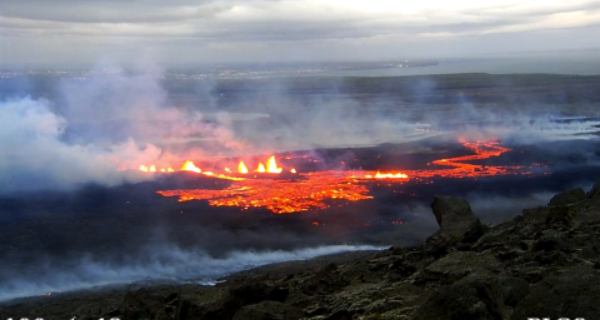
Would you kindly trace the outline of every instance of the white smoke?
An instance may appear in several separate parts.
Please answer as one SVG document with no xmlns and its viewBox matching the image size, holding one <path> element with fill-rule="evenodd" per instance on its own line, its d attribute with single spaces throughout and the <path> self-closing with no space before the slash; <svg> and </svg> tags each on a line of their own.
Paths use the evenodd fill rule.
<svg viewBox="0 0 600 320">
<path fill-rule="evenodd" d="M 150 69 L 140 73 L 122 72 L 110 74 L 90 72 L 83 78 L 64 79 L 60 84 L 56 101 L 27 98 L 7 100 L 0 103 L 0 180 L 0 192 L 68 189 L 90 182 L 109 186 L 128 181 L 139 181 L 152 176 L 119 172 L 118 168 L 136 168 L 143 165 L 179 166 L 184 160 L 311 148 L 374 145 L 389 142 L 402 142 L 418 140 L 441 134 L 458 135 L 469 140 L 498 138 L 510 143 L 516 143 L 592 137 L 600 122 L 591 118 L 561 118 L 565 114 L 559 107 L 527 106 L 474 105 L 465 98 L 460 104 L 445 106 L 400 102 L 385 96 L 370 98 L 366 102 L 341 92 L 330 94 L 309 94 L 300 98 L 288 94 L 290 84 L 283 82 L 253 94 L 248 94 L 225 110 L 220 110 L 217 83 L 197 82 L 196 95 L 208 105 L 174 107 L 167 92 L 162 86 L 163 72 Z M 434 93 L 436 86 L 415 84 L 412 95 L 425 97 Z"/>
<path fill-rule="evenodd" d="M 68 124 L 65 119 L 52 112 L 49 101 L 25 99 L 5 101 L 0 106 L 0 142 L 2 146 L 0 153 L 0 192 L 50 189 L 55 190 L 69 188 L 83 183 L 94 182 L 110 185 L 114 185 L 127 181 L 139 181 L 145 177 L 134 173 L 125 174 L 117 171 L 120 161 L 130 159 L 156 159 L 160 154 L 160 150 L 151 146 L 141 149 L 130 139 L 109 147 L 99 146 L 91 142 L 86 144 L 73 144 L 63 141 L 61 137 Z"/>
<path fill-rule="evenodd" d="M 122 172 L 118 169 L 136 169 L 142 164 L 154 164 L 168 166 L 175 166 L 190 158 L 201 158 L 206 152 L 215 155 L 220 151 L 214 148 L 207 150 L 198 148 L 175 154 L 167 151 L 159 144 L 161 140 L 190 137 L 217 137 L 223 149 L 238 147 L 226 125 L 230 123 L 226 116 L 220 116 L 219 122 L 208 124 L 202 123 L 202 114 L 186 112 L 169 105 L 166 94 L 159 84 L 160 75 L 152 73 L 139 75 L 127 75 L 121 73 L 113 75 L 91 76 L 85 79 L 68 79 L 60 87 L 60 98 L 55 101 L 27 97 L 17 98 L 0 102 L 0 140 L 2 147 L 0 151 L 0 192 L 10 192 L 48 190 L 69 190 L 86 183 L 93 183 L 109 186 L 117 185 L 126 181 L 133 182 L 153 178 L 134 171 Z"/>
<path fill-rule="evenodd" d="M 35 272 L 37 276 L 28 276 L 21 273 L 16 273 L 0 286 L 0 302 L 20 297 L 33 296 L 40 296 L 50 292 L 61 292 L 92 288 L 105 285 L 129 283 L 148 280 L 168 280 L 178 282 L 193 282 L 203 284 L 210 284 L 219 278 L 237 272 L 268 264 L 294 260 L 305 260 L 319 256 L 353 251 L 376 250 L 381 250 L 385 248 L 380 246 L 356 245 L 334 245 L 300 249 L 289 251 L 246 251 L 242 252 L 236 251 L 229 253 L 221 258 L 212 257 L 204 252 L 184 250 L 172 245 L 166 245 L 158 247 L 149 247 L 138 254 L 129 255 L 127 259 L 118 263 L 104 262 L 88 256 L 81 257 L 78 261 L 70 261 L 68 267 L 53 264 L 49 262 L 41 263 Z"/>
</svg>

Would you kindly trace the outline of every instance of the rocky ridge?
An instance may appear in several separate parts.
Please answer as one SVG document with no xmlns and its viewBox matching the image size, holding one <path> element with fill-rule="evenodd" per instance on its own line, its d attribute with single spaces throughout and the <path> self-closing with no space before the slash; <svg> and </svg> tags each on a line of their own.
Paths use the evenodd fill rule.
<svg viewBox="0 0 600 320">
<path fill-rule="evenodd" d="M 440 228 L 419 247 L 391 248 L 363 258 L 323 265 L 315 270 L 290 269 L 243 273 L 229 278 L 225 283 L 199 290 L 175 286 L 140 288 L 123 293 L 117 300 L 98 299 L 93 305 L 85 304 L 75 311 L 79 320 L 117 317 L 121 319 L 188 320 L 212 319 L 261 320 L 305 319 L 309 320 L 392 319 L 462 319 L 519 320 L 531 317 L 562 317 L 595 319 L 600 312 L 600 179 L 588 193 L 580 189 L 563 192 L 552 198 L 548 205 L 523 210 L 523 214 L 493 227 L 485 226 L 473 214 L 467 201 L 447 196 L 436 196 L 431 206 Z M 24 304 L 0 307 L 1 314 L 27 310 L 48 311 L 48 305 Z"/>
</svg>

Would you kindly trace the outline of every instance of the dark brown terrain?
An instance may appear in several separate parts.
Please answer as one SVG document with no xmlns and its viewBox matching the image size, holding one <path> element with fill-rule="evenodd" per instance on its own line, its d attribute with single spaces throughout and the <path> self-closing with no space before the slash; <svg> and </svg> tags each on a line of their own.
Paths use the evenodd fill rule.
<svg viewBox="0 0 600 320">
<path fill-rule="evenodd" d="M 584 318 L 593 319 L 600 314 L 600 258 L 600 180 L 588 193 L 579 188 L 558 194 L 545 206 L 523 210 L 523 214 L 493 227 L 484 225 L 473 215 L 468 201 L 448 196 L 435 196 L 432 209 L 440 228 L 422 244 L 414 247 L 392 248 L 376 253 L 358 253 L 327 257 L 304 262 L 292 262 L 264 267 L 235 275 L 212 287 L 188 285 L 136 285 L 123 289 L 116 288 L 97 291 L 87 291 L 9 302 L 0 307 L 0 314 L 5 317 L 43 317 L 47 319 L 94 319 L 115 317 L 122 319 L 172 319 L 183 320 L 206 319 L 449 319 L 524 319 L 531 316 Z"/>
</svg>

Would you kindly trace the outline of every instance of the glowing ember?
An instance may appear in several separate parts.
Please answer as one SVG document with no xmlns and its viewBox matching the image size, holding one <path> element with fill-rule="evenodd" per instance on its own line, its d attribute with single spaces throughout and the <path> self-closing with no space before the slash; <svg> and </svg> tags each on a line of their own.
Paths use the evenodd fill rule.
<svg viewBox="0 0 600 320">
<path fill-rule="evenodd" d="M 246 166 L 243 161 L 240 161 L 240 163 L 238 167 L 238 172 L 242 174 L 247 174 L 248 172 L 248 170 Z"/>
<path fill-rule="evenodd" d="M 293 174 L 296 174 L 297 173 L 296 169 L 293 168 L 289 171 Z"/>
<path fill-rule="evenodd" d="M 192 161 L 186 161 L 181 170 L 186 171 L 190 171 L 198 173 L 200 173 L 202 172 L 200 168 L 196 167 Z"/>
<path fill-rule="evenodd" d="M 266 171 L 266 170 L 263 164 L 261 163 L 259 163 L 258 168 L 257 167 L 256 172 L 263 173 L 267 172 Z"/>
</svg>

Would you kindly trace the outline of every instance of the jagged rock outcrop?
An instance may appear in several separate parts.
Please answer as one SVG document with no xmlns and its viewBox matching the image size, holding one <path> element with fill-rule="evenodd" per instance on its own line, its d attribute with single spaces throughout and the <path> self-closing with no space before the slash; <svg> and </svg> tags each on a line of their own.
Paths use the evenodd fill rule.
<svg viewBox="0 0 600 320">
<path fill-rule="evenodd" d="M 533 315 L 542 315 L 556 319 L 563 317 L 591 319 L 597 318 L 600 313 L 600 273 L 592 267 L 583 265 L 585 266 L 576 266 L 561 270 L 557 270 L 556 274 L 549 275 L 531 287 L 530 293 L 519 302 L 510 318 L 511 320 L 524 319 Z"/>
<path fill-rule="evenodd" d="M 279 302 L 267 300 L 259 303 L 246 306 L 242 308 L 234 315 L 233 320 L 282 320 L 299 319 L 304 316 L 302 309 Z"/>
<path fill-rule="evenodd" d="M 440 229 L 425 241 L 430 245 L 429 249 L 435 256 L 441 256 L 447 252 L 447 249 L 456 245 L 460 248 L 468 248 L 468 245 L 476 241 L 483 235 L 486 230 L 485 226 L 481 224 L 480 220 L 474 215 L 468 202 L 465 200 L 448 196 L 442 196 L 436 195 L 431 206 L 433 212 Z"/>
<path fill-rule="evenodd" d="M 575 189 L 563 192 L 556 195 L 549 201 L 548 206 L 561 206 L 574 204 L 582 201 L 586 199 L 586 195 L 585 191 L 581 188 Z"/>
<path fill-rule="evenodd" d="M 600 179 L 598 179 L 591 189 L 591 190 L 586 193 L 586 197 L 589 199 L 594 199 L 600 197 Z"/>
<path fill-rule="evenodd" d="M 224 296 L 212 303 L 202 307 L 201 309 L 193 319 L 231 319 L 242 307 L 266 301 L 270 301 L 281 302 L 285 301 L 288 295 L 288 290 L 279 288 L 257 281 L 250 281 L 233 287 Z"/>
<path fill-rule="evenodd" d="M 178 294 L 174 293 L 167 296 L 161 296 L 154 294 L 147 288 L 142 288 L 132 292 L 127 292 L 119 309 L 113 313 L 121 316 L 126 319 L 152 319 L 156 320 L 171 319 L 177 311 L 177 307 L 179 304 L 179 298 Z"/>
</svg>

